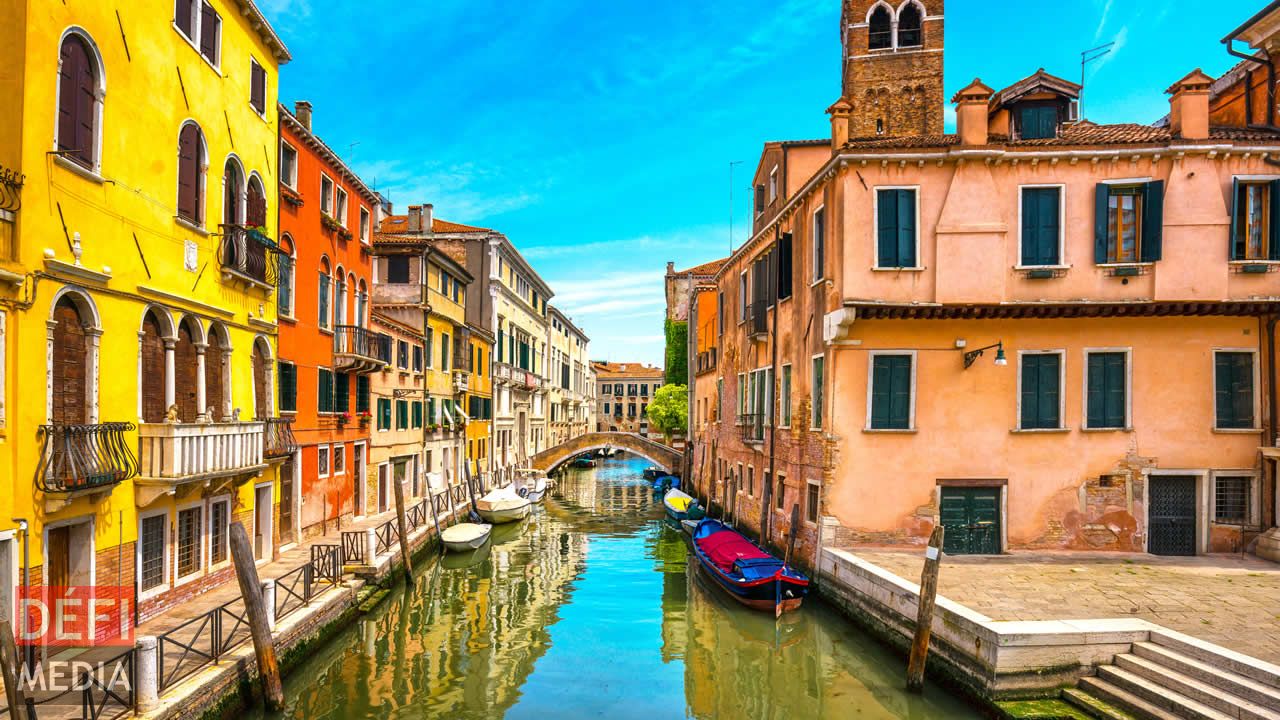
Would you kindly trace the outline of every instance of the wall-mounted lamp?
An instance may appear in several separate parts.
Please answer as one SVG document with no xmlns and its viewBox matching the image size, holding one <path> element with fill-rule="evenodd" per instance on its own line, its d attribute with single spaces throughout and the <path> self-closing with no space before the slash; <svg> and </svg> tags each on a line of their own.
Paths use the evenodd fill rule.
<svg viewBox="0 0 1280 720">
<path fill-rule="evenodd" d="M 1008 365 L 1002 342 L 965 352 L 963 357 L 965 369 L 969 368 L 977 359 L 983 355 L 985 350 L 996 349 L 994 364 L 1000 368 Z"/>
</svg>

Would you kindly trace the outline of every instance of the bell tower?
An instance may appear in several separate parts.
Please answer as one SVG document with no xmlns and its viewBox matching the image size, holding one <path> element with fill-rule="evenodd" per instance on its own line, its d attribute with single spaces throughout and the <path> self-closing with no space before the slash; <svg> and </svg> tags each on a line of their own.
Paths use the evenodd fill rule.
<svg viewBox="0 0 1280 720">
<path fill-rule="evenodd" d="M 944 124 L 943 65 L 944 29 L 943 0 L 842 0 L 843 83 L 841 99 L 830 110 L 836 142 L 841 145 L 841 139 L 865 139 L 942 133 Z"/>
</svg>

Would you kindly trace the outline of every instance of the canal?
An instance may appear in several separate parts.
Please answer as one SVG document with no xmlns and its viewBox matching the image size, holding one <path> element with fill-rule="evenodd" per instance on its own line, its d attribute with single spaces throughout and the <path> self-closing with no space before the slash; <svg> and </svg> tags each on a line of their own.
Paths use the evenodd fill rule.
<svg viewBox="0 0 1280 720">
<path fill-rule="evenodd" d="M 373 611 L 320 648 L 286 678 L 287 717 L 311 720 L 325 718 L 683 718 L 966 718 L 979 716 L 964 703 L 932 687 L 921 697 L 903 693 L 904 661 L 863 635 L 815 597 L 776 624 L 771 615 L 741 608 L 703 578 L 679 531 L 666 524 L 661 503 L 641 477 L 646 461 L 625 456 L 601 461 L 596 469 L 567 471 L 552 494 L 521 526 L 499 526 L 492 544 L 473 556 L 419 561 L 416 587 L 400 587 Z"/>
</svg>

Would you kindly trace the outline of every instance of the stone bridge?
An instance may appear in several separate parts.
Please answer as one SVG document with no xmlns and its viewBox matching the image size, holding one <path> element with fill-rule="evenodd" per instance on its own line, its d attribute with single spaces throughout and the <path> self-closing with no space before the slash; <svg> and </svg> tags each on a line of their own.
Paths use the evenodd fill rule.
<svg viewBox="0 0 1280 720">
<path fill-rule="evenodd" d="M 543 451 L 534 456 L 530 461 L 532 467 L 549 472 L 587 452 L 605 448 L 616 448 L 642 456 L 668 472 L 677 472 L 683 457 L 680 452 L 669 446 L 634 433 L 616 432 L 598 432 L 584 434 L 559 445 Z"/>
</svg>

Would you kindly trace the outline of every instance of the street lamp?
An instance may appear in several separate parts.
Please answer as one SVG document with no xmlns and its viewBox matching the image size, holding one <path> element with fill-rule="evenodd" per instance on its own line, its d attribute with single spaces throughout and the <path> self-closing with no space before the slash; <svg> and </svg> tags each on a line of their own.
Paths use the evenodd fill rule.
<svg viewBox="0 0 1280 720">
<path fill-rule="evenodd" d="M 996 355 L 994 360 L 994 364 L 999 367 L 1003 367 L 1007 366 L 1007 359 L 1003 347 L 1002 341 L 994 344 L 966 352 L 963 357 L 964 363 L 964 368 L 967 369 L 974 364 L 978 358 L 982 356 L 985 350 L 996 349 Z"/>
</svg>

